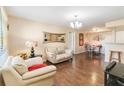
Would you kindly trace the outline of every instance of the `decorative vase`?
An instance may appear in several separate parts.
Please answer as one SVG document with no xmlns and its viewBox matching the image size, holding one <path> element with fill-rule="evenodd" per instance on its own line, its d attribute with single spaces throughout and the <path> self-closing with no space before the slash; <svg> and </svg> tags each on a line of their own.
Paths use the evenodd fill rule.
<svg viewBox="0 0 124 93">
<path fill-rule="evenodd" d="M 34 47 L 31 48 L 31 52 L 30 56 L 31 58 L 35 56 L 34 49 Z"/>
</svg>

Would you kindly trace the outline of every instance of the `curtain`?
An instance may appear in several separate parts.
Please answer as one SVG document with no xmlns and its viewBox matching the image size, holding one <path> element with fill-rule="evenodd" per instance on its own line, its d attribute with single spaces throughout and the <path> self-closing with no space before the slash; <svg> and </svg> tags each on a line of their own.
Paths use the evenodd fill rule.
<svg viewBox="0 0 124 93">
<path fill-rule="evenodd" d="M 6 60 L 8 56 L 8 49 L 7 51 L 8 47 L 7 49 L 7 41 L 8 43 L 7 39 L 8 41 L 7 36 L 7 17 L 5 11 L 4 13 L 4 8 L 2 7 L 0 7 L 0 67 L 3 66 L 6 61 Z"/>
</svg>

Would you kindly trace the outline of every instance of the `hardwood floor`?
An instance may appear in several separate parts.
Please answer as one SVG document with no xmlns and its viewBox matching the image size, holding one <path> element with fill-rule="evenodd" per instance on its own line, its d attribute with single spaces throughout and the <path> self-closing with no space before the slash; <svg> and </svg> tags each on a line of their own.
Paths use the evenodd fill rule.
<svg viewBox="0 0 124 93">
<path fill-rule="evenodd" d="M 97 56 L 93 58 L 88 58 L 87 54 L 85 53 L 80 54 L 76 55 L 73 57 L 73 61 L 69 60 L 71 61 L 60 63 L 55 65 L 57 68 L 57 72 L 55 78 L 55 85 L 58 85 L 67 86 L 69 85 L 74 86 L 87 85 L 85 86 L 94 85 L 104 85 L 104 78 L 103 65 L 103 61 L 104 57 L 103 55 Z"/>
</svg>

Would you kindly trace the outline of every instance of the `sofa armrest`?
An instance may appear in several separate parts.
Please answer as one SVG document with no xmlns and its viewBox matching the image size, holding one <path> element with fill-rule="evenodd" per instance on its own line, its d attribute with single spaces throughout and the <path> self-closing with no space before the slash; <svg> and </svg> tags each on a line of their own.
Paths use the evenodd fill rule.
<svg viewBox="0 0 124 93">
<path fill-rule="evenodd" d="M 8 66 L 8 67 L 2 69 L 2 76 L 4 80 L 5 85 L 10 85 L 8 86 L 15 85 L 20 85 L 19 81 L 20 83 L 22 81 L 22 77 L 12 66 Z"/>
<path fill-rule="evenodd" d="M 41 68 L 38 69 L 33 71 L 27 72 L 26 73 L 22 75 L 22 77 L 24 80 L 33 78 L 39 76 L 50 73 L 51 72 L 56 71 L 56 67 L 52 65 L 50 66 L 48 66 Z"/>
<path fill-rule="evenodd" d="M 72 50 L 68 49 L 66 49 L 65 52 L 66 53 L 70 55 L 72 55 Z"/>
</svg>

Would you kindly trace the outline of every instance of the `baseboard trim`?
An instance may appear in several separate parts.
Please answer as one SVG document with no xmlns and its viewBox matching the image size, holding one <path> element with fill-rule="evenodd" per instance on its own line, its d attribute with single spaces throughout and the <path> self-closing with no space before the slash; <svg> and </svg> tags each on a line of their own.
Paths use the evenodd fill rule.
<svg viewBox="0 0 124 93">
<path fill-rule="evenodd" d="M 80 54 L 85 52 L 87 51 L 83 51 L 79 52 L 80 51 L 73 53 L 75 54 Z"/>
</svg>

